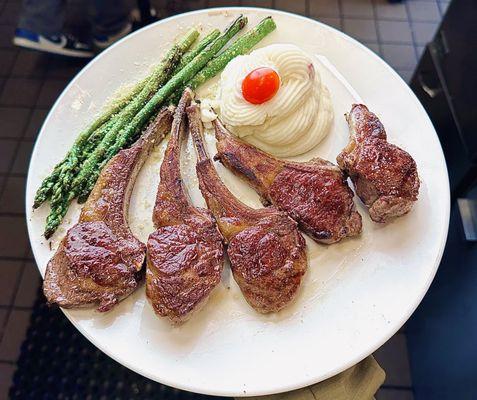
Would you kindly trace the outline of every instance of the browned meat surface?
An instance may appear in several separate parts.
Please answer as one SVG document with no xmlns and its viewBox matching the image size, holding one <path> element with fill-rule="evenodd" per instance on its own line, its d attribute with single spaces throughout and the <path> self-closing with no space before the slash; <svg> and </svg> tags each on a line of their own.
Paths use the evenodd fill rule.
<svg viewBox="0 0 477 400">
<path fill-rule="evenodd" d="M 154 145 L 169 131 L 172 118 L 172 110 L 164 109 L 158 116 L 135 145 L 118 153 L 104 168 L 80 215 L 79 222 L 71 228 L 61 242 L 55 254 L 47 265 L 43 288 L 44 293 L 49 303 L 68 308 L 97 305 L 99 311 L 108 311 L 123 298 L 135 290 L 143 275 L 142 271 L 146 250 L 146 246 L 133 236 L 128 226 L 127 217 L 130 196 L 137 174 Z"/>
<path fill-rule="evenodd" d="M 406 151 L 388 142 L 384 127 L 376 115 L 369 111 L 365 105 L 359 104 L 353 104 L 350 113 L 346 115 L 349 126 L 351 139 L 348 145 L 337 157 L 338 164 L 352 179 L 357 194 L 368 208 L 371 219 L 376 222 L 386 222 L 391 218 L 400 216 L 410 211 L 417 198 L 420 184 L 415 161 Z"/>
<path fill-rule="evenodd" d="M 197 105 L 191 105 L 187 111 L 190 128 L 198 154 L 197 171 L 200 189 L 210 210 L 216 219 L 220 230 L 228 245 L 228 253 L 234 278 L 249 304 L 260 313 L 277 312 L 291 302 L 295 297 L 307 268 L 306 243 L 297 228 L 297 224 L 284 213 L 273 207 L 254 209 L 247 206 L 234 197 L 220 179 L 206 151 L 203 139 L 203 129 Z"/>
<path fill-rule="evenodd" d="M 192 206 L 183 184 L 180 172 L 181 143 L 186 131 L 185 107 L 190 104 L 192 93 L 186 89 L 175 112 L 171 135 L 160 170 L 160 180 L 153 217 L 157 230 L 148 237 L 147 250 L 146 294 L 158 316 L 167 317 L 174 323 L 183 323 L 206 302 L 212 291 L 220 281 L 224 258 L 222 238 L 212 215 L 209 210 Z"/>
<path fill-rule="evenodd" d="M 302 163 L 280 160 L 235 137 L 218 120 L 214 122 L 218 154 L 214 157 L 219 160 L 229 169 L 252 185 L 261 196 L 265 204 L 270 203 L 284 211 L 299 224 L 300 228 L 318 242 L 327 243 L 334 243 L 348 236 L 353 236 L 360 233 L 362 227 L 361 216 L 355 209 L 352 192 L 347 183 L 346 178 L 337 166 L 327 161 L 317 158 Z"/>
</svg>

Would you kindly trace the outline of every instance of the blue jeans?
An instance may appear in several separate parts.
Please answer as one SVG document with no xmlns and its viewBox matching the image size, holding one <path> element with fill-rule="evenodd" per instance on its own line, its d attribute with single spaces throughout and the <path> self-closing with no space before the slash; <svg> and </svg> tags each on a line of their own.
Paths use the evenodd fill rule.
<svg viewBox="0 0 477 400">
<path fill-rule="evenodd" d="M 66 0 L 23 0 L 23 7 L 17 27 L 25 29 L 47 36 L 56 35 L 62 32 L 65 14 Z M 86 2 L 85 12 L 88 12 L 88 7 L 92 6 L 92 23 L 93 35 L 98 36 L 104 35 L 108 36 L 116 33 L 123 29 L 127 23 L 130 10 L 130 1 L 124 0 L 90 0 Z"/>
</svg>

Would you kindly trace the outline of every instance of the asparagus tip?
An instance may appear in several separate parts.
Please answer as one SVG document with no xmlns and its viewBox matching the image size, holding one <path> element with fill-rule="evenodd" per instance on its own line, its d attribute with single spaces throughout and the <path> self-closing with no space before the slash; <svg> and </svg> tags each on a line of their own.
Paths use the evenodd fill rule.
<svg viewBox="0 0 477 400">
<path fill-rule="evenodd" d="M 47 227 L 48 228 L 45 228 L 44 234 L 43 234 L 45 238 L 46 240 L 47 238 L 47 240 L 51 238 L 55 230 Z"/>
<path fill-rule="evenodd" d="M 238 26 L 240 30 L 244 28 L 248 22 L 248 18 L 242 14 L 240 14 L 228 27 L 225 31 L 229 30 L 230 28 L 236 24 L 238 24 Z"/>
</svg>

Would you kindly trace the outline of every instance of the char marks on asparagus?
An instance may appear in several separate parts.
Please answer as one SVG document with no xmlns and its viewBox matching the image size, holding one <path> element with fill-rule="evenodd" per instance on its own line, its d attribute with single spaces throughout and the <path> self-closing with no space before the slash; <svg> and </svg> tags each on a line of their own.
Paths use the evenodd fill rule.
<svg viewBox="0 0 477 400">
<path fill-rule="evenodd" d="M 337 160 L 340 167 L 351 177 L 357 194 L 368 208 L 371 219 L 376 222 L 386 222 L 392 218 L 400 216 L 410 211 L 417 198 L 420 184 L 416 164 L 413 158 L 404 150 L 388 142 L 385 130 L 379 119 L 362 104 L 354 104 L 346 117 L 350 131 L 350 141 L 346 148 L 338 155 Z"/>
<path fill-rule="evenodd" d="M 104 166 L 121 149 L 130 146 L 137 138 L 140 131 L 164 103 L 177 103 L 185 86 L 197 87 L 220 72 L 232 58 L 245 53 L 277 27 L 271 17 L 265 18 L 257 26 L 235 41 L 224 51 L 217 54 L 247 23 L 247 18 L 240 14 L 222 34 L 216 28 L 207 35 L 193 48 L 184 54 L 197 38 L 199 34 L 195 29 L 190 30 L 184 37 L 167 52 L 165 57 L 151 75 L 139 82 L 133 90 L 117 102 L 106 112 L 96 119 L 90 127 L 81 133 L 65 157 L 43 181 L 37 191 L 32 207 L 36 208 L 49 199 L 51 208 L 47 218 L 44 235 L 47 239 L 51 237 L 63 219 L 73 199 L 77 198 L 79 203 L 85 202 Z"/>
<path fill-rule="evenodd" d="M 237 56 L 245 54 L 249 51 L 267 35 L 276 29 L 276 25 L 274 21 L 271 17 L 267 17 L 262 20 L 253 28 L 240 37 L 227 48 L 208 62 L 205 67 L 184 84 L 181 88 L 175 91 L 170 100 L 176 105 L 185 87 L 189 87 L 193 90 L 205 83 L 207 80 L 221 72 L 230 61 Z"/>
<path fill-rule="evenodd" d="M 219 120 L 215 120 L 214 125 L 218 152 L 215 157 L 234 173 L 247 181 L 261 195 L 262 201 L 266 204 L 270 203 L 284 211 L 299 224 L 300 228 L 318 242 L 327 243 L 334 243 L 346 237 L 361 233 L 362 223 L 360 214 L 356 211 L 352 192 L 347 183 L 346 178 L 338 167 L 332 163 L 319 158 L 315 158 L 307 162 L 294 162 L 278 159 L 237 138 L 228 131 Z"/>
<path fill-rule="evenodd" d="M 202 123 L 197 105 L 192 105 L 187 110 L 190 131 L 193 137 L 198 155 L 198 162 L 196 168 L 201 192 L 209 208 L 216 219 L 220 230 L 228 246 L 227 250 L 234 278 L 248 303 L 257 311 L 263 313 L 276 312 L 290 303 L 295 297 L 307 268 L 307 260 L 305 240 L 298 231 L 296 223 L 285 214 L 274 207 L 254 209 L 247 206 L 234 197 L 221 180 L 205 148 Z"/>
<path fill-rule="evenodd" d="M 153 214 L 153 220 L 157 230 L 149 236 L 147 248 L 146 294 L 158 315 L 169 318 L 173 323 L 183 323 L 204 305 L 213 290 L 220 281 L 224 258 L 223 242 L 215 221 L 209 210 L 195 207 L 191 203 L 181 178 L 180 167 L 181 144 L 187 128 L 185 110 L 192 100 L 192 92 L 187 88 L 183 94 L 175 113 L 169 141 L 160 170 L 160 181 Z"/>
<path fill-rule="evenodd" d="M 93 157 L 86 160 L 84 168 L 87 177 L 87 181 L 83 180 L 82 190 L 80 197 L 85 198 L 88 194 L 95 182 L 99 173 L 105 162 L 115 154 L 119 150 L 129 143 L 142 125 L 143 126 L 166 101 L 173 92 L 199 72 L 216 53 L 221 50 L 226 43 L 245 26 L 247 22 L 247 18 L 241 15 L 218 37 L 203 51 L 196 56 L 190 63 L 185 66 L 162 85 L 148 100 L 146 104 L 141 103 L 137 113 L 131 117 L 127 124 L 116 133 L 114 143 L 111 148 L 107 148 L 104 159 L 95 160 Z M 99 167 L 94 170 L 94 166 Z"/>
<path fill-rule="evenodd" d="M 92 126 L 79 136 L 62 164 L 58 176 L 51 189 L 50 200 L 51 211 L 47 218 L 44 236 L 48 238 L 52 236 L 66 214 L 72 200 L 77 197 L 79 202 L 86 201 L 102 169 L 111 158 L 120 150 L 135 140 L 146 123 L 146 119 L 132 123 L 133 118 L 156 91 L 166 83 L 171 76 L 183 53 L 189 48 L 199 35 L 196 30 L 190 30 L 183 38 L 168 51 L 160 64 L 147 79 L 140 82 L 132 92 L 132 96 L 125 96 L 125 101 L 118 101 L 122 108 L 113 107 L 114 113 L 108 112 L 95 121 Z M 46 183 L 42 183 L 37 197 L 42 189 Z M 98 121 L 104 121 L 103 125 L 98 126 Z M 148 116 L 152 117 L 153 113 Z"/>
<path fill-rule="evenodd" d="M 170 129 L 173 112 L 169 109 L 163 109 L 135 145 L 118 153 L 104 168 L 87 202 L 83 208 L 78 223 L 71 228 L 61 242 L 55 254 L 47 265 L 43 288 L 44 293 L 49 303 L 68 308 L 97 305 L 99 311 L 108 311 L 123 298 L 135 290 L 143 275 L 143 266 L 147 247 L 132 235 L 127 222 L 127 218 L 130 195 L 139 170 L 153 147 Z"/>
</svg>

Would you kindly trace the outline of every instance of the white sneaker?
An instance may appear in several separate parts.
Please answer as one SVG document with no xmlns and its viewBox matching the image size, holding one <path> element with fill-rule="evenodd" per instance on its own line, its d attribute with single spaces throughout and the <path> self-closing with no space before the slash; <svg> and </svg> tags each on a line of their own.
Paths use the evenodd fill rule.
<svg viewBox="0 0 477 400">
<path fill-rule="evenodd" d="M 17 28 L 12 42 L 17 46 L 60 55 L 79 58 L 92 58 L 94 54 L 91 47 L 87 44 L 81 42 L 74 37 L 68 34 L 62 34 L 49 36 L 45 36 L 22 28 Z"/>
</svg>

